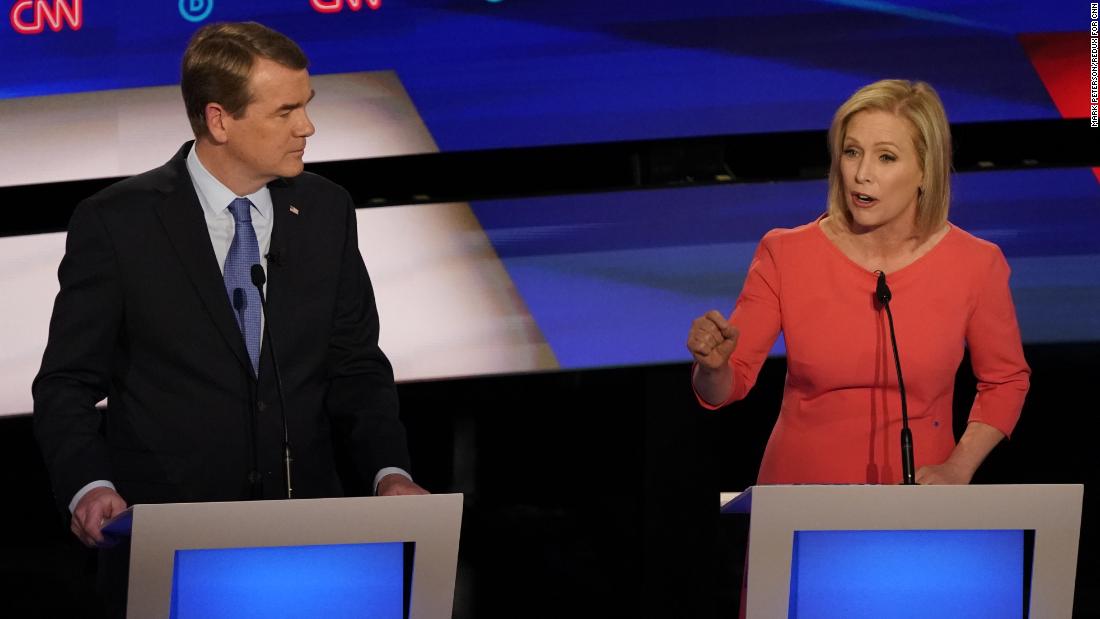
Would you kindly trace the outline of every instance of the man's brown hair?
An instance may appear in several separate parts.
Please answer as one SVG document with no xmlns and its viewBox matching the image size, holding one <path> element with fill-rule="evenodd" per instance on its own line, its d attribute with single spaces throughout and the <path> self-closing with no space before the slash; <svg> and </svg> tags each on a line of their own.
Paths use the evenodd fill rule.
<svg viewBox="0 0 1100 619">
<path fill-rule="evenodd" d="M 208 135 L 205 113 L 207 103 L 218 103 L 235 118 L 240 118 L 252 98 L 248 78 L 257 57 L 265 58 L 291 69 L 300 70 L 308 67 L 308 58 L 296 43 L 281 33 L 254 22 L 209 24 L 193 34 L 183 57 L 181 72 L 181 88 L 190 124 L 196 137 Z"/>
</svg>

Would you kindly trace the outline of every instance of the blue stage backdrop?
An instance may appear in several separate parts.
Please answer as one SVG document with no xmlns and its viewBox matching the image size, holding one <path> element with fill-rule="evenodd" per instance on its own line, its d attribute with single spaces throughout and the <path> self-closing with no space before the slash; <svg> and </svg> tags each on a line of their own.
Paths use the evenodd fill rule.
<svg viewBox="0 0 1100 619">
<path fill-rule="evenodd" d="M 218 21 L 254 19 L 280 30 L 300 42 L 312 59 L 315 74 L 391 69 L 397 73 L 441 149 L 450 150 L 825 128 L 836 105 L 859 86 L 884 77 L 923 79 L 939 88 L 954 122 L 1054 118 L 1059 115 L 1019 38 L 1023 34 L 1087 31 L 1087 2 L 982 2 L 846 0 L 748 3 L 683 0 L 679 2 L 460 0 L 158 0 L 7 0 L 8 22 L 0 31 L 0 98 L 177 84 L 180 53 L 197 25 Z"/>
<path fill-rule="evenodd" d="M 688 0 L 676 3 L 485 0 L 170 0 L 125 3 L 120 0 L 6 0 L 8 22 L 0 27 L 0 97 L 14 142 L 28 147 L 7 150 L 14 184 L 26 184 L 29 141 L 44 134 L 77 154 L 93 142 L 111 154 L 58 165 L 52 154 L 37 151 L 46 169 L 72 172 L 81 162 L 124 158 L 159 134 L 120 112 L 120 101 L 163 101 L 118 89 L 176 84 L 181 51 L 198 24 L 255 18 L 298 39 L 312 59 L 315 75 L 378 70 L 372 88 L 408 93 L 374 106 L 387 113 L 404 104 L 414 149 L 447 150 L 827 128 L 836 107 L 857 87 L 884 77 L 923 78 L 940 90 L 952 122 L 1074 117 L 1076 78 L 1059 81 L 1055 51 L 1074 43 L 1088 23 L 1088 3 L 840 1 L 741 3 Z M 360 248 L 371 270 L 384 317 L 383 343 L 401 380 L 689 361 L 684 342 L 691 319 L 711 309 L 731 311 L 758 239 L 769 229 L 809 223 L 826 208 L 824 180 L 714 186 L 365 209 L 360 215 Z M 1082 168 L 956 174 L 951 221 L 972 233 L 1001 245 L 1013 270 L 1012 286 L 1025 343 L 1100 341 L 1100 173 Z M 64 239 L 58 234 L 0 239 L 0 269 L 8 295 L 1 297 L 0 414 L 29 412 L 30 383 L 40 362 Z M 385 113 L 349 140 L 361 145 L 395 124 Z M 53 128 L 62 101 L 66 112 L 90 128 Z M 422 323 L 439 318 L 440 307 L 446 313 L 447 329 L 423 330 Z M 162 162 L 180 142 L 173 142 L 139 170 Z M 348 117 L 361 120 L 364 109 L 353 97 Z M 96 96 L 50 98 L 45 95 L 87 92 Z M 189 133 L 179 104 L 180 141 Z M 321 87 L 314 109 L 321 110 L 327 93 Z"/>
<path fill-rule="evenodd" d="M 577 368 L 688 360 L 685 339 L 691 320 L 709 310 L 731 311 L 759 239 L 773 227 L 791 228 L 812 221 L 825 211 L 826 181 L 746 184 L 478 202 L 473 204 L 476 215 L 562 367 Z M 1022 335 L 1026 343 L 1100 341 L 1100 221 L 1100 185 L 1090 169 L 956 173 L 951 221 L 974 235 L 999 244 L 1013 269 L 1011 283 Z M 781 339 L 773 352 L 784 353 Z"/>
</svg>

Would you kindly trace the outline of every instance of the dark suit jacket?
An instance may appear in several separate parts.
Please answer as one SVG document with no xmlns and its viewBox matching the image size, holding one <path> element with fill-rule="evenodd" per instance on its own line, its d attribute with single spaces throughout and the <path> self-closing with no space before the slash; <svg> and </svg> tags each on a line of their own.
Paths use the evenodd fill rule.
<svg viewBox="0 0 1100 619">
<path fill-rule="evenodd" d="M 118 183 L 79 204 L 71 219 L 47 348 L 33 387 L 35 427 L 59 504 L 65 506 L 82 486 L 96 479 L 112 480 L 128 503 L 240 500 L 250 497 L 249 471 L 261 472 L 263 498 L 283 497 L 282 428 L 273 377 L 270 338 L 264 341 L 258 382 L 251 376 L 246 348 L 235 321 L 196 193 L 185 166 L 189 142 L 164 166 Z M 354 208 L 347 191 L 319 176 L 307 173 L 269 184 L 275 213 L 268 273 L 267 334 L 273 337 L 285 388 L 290 441 L 294 448 L 294 497 L 339 496 L 344 492 L 334 464 L 342 446 L 361 484 L 368 484 L 382 466 L 409 467 L 404 430 L 399 420 L 391 366 L 377 345 L 379 322 L 371 284 L 357 246 Z M 106 395 L 109 409 L 103 416 L 93 406 Z"/>
</svg>

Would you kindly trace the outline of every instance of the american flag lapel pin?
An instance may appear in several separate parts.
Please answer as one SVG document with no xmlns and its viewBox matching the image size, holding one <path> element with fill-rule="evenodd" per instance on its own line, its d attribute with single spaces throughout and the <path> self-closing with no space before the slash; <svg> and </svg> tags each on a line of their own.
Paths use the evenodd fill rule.
<svg viewBox="0 0 1100 619">
<path fill-rule="evenodd" d="M 297 215 L 299 215 L 300 212 L 298 208 L 292 205 L 290 205 L 289 210 L 292 214 Z"/>
</svg>

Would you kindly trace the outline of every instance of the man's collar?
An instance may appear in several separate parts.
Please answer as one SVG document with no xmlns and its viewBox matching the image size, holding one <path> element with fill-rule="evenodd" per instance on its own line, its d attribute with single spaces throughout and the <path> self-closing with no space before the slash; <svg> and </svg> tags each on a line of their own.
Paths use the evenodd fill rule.
<svg viewBox="0 0 1100 619">
<path fill-rule="evenodd" d="M 246 196 L 238 196 L 231 190 L 219 181 L 203 164 L 198 155 L 197 145 L 193 143 L 186 159 L 186 166 L 204 209 L 208 209 L 214 214 L 221 213 L 235 198 L 242 197 L 249 199 L 253 204 L 255 213 L 266 219 L 270 219 L 273 208 L 270 192 L 266 185 L 255 192 Z"/>
</svg>

